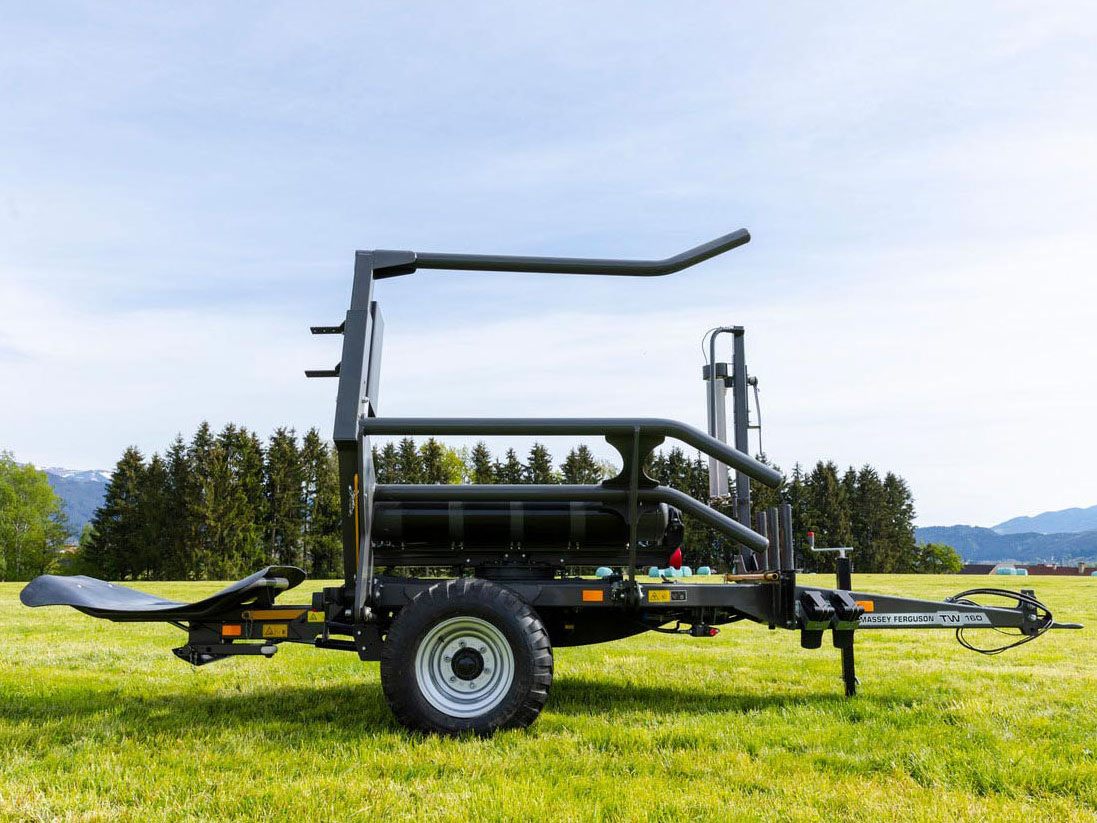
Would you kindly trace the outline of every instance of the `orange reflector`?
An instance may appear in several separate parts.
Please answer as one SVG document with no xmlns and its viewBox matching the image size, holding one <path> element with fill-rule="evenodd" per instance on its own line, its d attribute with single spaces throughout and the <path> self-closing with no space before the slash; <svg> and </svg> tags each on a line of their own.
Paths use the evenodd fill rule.
<svg viewBox="0 0 1097 823">
<path fill-rule="evenodd" d="M 860 600 L 856 601 L 856 605 L 861 607 L 865 613 L 869 613 L 874 612 L 874 601 L 868 600 Z"/>
<path fill-rule="evenodd" d="M 582 602 L 604 602 L 604 591 L 600 589 L 586 589 L 582 591 Z"/>
<path fill-rule="evenodd" d="M 239 624 L 223 624 L 221 633 L 223 637 L 237 637 L 241 636 L 242 630 L 242 626 Z"/>
</svg>

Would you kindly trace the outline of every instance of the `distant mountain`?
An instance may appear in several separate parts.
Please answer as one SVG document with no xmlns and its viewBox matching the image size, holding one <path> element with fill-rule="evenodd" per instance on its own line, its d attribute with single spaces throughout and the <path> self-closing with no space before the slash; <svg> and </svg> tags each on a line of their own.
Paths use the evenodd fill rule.
<svg viewBox="0 0 1097 823">
<path fill-rule="evenodd" d="M 110 476 L 108 472 L 99 470 L 81 471 L 59 468 L 44 468 L 45 472 L 52 488 L 62 500 L 71 535 L 74 539 L 79 537 L 86 523 L 90 521 L 97 508 L 101 505 Z"/>
<path fill-rule="evenodd" d="M 988 562 L 1015 561 L 1027 563 L 1056 561 L 1065 563 L 1078 560 L 1097 560 L 1097 529 L 1083 532 L 1044 534 L 1034 532 L 1002 534 L 993 529 L 961 525 L 944 527 L 926 527 L 916 529 L 916 538 L 919 543 L 942 543 L 952 546 L 966 562 Z"/>
<path fill-rule="evenodd" d="M 1070 508 L 1062 510 L 1045 512 L 1034 516 L 1022 516 L 1011 519 L 992 527 L 993 531 L 1002 534 L 1019 534 L 1023 533 L 1056 534 L 1084 532 L 1097 530 L 1097 505 L 1086 508 Z"/>
</svg>

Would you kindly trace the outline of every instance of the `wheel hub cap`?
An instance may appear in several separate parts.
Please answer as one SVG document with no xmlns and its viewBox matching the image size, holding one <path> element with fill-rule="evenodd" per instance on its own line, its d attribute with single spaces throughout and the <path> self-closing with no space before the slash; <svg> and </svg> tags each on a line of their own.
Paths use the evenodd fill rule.
<svg viewBox="0 0 1097 823">
<path fill-rule="evenodd" d="M 484 671 L 484 657 L 477 651 L 469 648 L 463 648 L 453 656 L 451 665 L 454 673 L 459 679 L 466 681 L 475 680 Z"/>
</svg>

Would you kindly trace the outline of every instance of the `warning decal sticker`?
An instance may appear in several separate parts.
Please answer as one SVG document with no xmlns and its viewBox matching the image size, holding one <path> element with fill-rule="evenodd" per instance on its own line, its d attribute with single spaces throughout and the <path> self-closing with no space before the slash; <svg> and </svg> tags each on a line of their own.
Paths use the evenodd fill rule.
<svg viewBox="0 0 1097 823">
<path fill-rule="evenodd" d="M 673 589 L 651 588 L 647 590 L 647 598 L 648 602 L 683 602 L 687 601 L 687 593 L 685 589 Z"/>
</svg>

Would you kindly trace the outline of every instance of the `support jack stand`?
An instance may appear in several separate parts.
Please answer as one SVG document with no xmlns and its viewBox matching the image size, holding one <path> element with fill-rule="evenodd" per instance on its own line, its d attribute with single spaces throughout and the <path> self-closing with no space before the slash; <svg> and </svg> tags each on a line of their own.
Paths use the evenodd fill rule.
<svg viewBox="0 0 1097 823">
<path fill-rule="evenodd" d="M 846 697 L 855 697 L 859 681 L 856 675 L 854 644 L 855 631 L 860 617 L 865 611 L 849 593 L 852 588 L 852 565 L 847 553 L 853 549 L 847 547 L 829 548 L 815 548 L 814 543 L 814 532 L 809 532 L 809 548 L 814 551 L 834 551 L 838 554 L 836 566 L 835 619 L 833 633 L 833 644 L 841 652 L 841 672 Z"/>
</svg>

